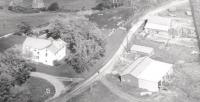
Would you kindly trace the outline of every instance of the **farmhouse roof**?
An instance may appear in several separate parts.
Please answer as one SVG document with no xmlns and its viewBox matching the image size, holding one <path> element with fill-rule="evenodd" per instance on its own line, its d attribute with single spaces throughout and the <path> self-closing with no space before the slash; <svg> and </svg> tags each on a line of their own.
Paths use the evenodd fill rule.
<svg viewBox="0 0 200 102">
<path fill-rule="evenodd" d="M 24 42 L 23 44 L 31 48 L 39 49 L 43 49 L 46 48 L 51 45 L 51 41 L 44 39 L 35 38 L 31 37 L 27 37 Z"/>
<path fill-rule="evenodd" d="M 126 69 L 123 71 L 121 75 L 125 75 L 128 74 L 132 75 L 137 78 L 140 79 L 151 81 L 153 82 L 157 82 L 161 80 L 164 75 L 166 75 L 166 73 L 170 71 L 172 67 L 172 64 L 169 64 L 167 63 L 154 60 L 148 57 L 143 57 L 141 58 L 140 58 L 133 63 Z"/>
<path fill-rule="evenodd" d="M 145 53 L 150 54 L 155 50 L 153 48 L 139 45 L 134 45 L 131 47 L 131 51 L 135 51 Z"/>
<path fill-rule="evenodd" d="M 40 50 L 45 48 L 54 54 L 56 53 L 63 48 L 66 44 L 63 40 L 59 39 L 55 40 L 51 39 L 43 39 L 39 38 L 27 37 L 25 41 L 24 40 L 24 45 L 29 47 L 32 48 L 38 49 Z"/>
<path fill-rule="evenodd" d="M 47 49 L 53 53 L 55 54 L 56 53 L 60 50 L 65 46 L 66 46 L 66 44 L 63 40 L 59 39 L 55 40 L 54 40 L 51 45 L 51 47 L 50 45 Z"/>
<path fill-rule="evenodd" d="M 168 31 L 170 29 L 171 25 L 171 19 L 169 18 L 154 16 L 150 17 L 147 21 L 147 25 L 146 23 L 145 28 L 150 29 L 160 30 L 164 31 Z"/>
</svg>

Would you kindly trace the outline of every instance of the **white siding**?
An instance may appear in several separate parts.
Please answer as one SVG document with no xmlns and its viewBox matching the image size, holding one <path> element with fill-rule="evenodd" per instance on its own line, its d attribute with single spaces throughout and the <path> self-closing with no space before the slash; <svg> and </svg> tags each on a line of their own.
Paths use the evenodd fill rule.
<svg viewBox="0 0 200 102">
<path fill-rule="evenodd" d="M 30 52 L 32 53 L 31 61 L 32 60 L 36 62 L 39 62 L 44 64 L 52 66 L 54 65 L 54 61 L 56 60 L 60 60 L 64 58 L 66 55 L 66 46 L 64 47 L 55 54 L 48 50 L 46 48 L 41 50 L 37 49 L 35 49 L 28 47 L 25 45 L 23 45 L 23 53 L 26 54 Z"/>
<path fill-rule="evenodd" d="M 54 61 L 57 59 L 55 55 L 56 54 L 54 54 L 51 52 L 47 50 L 47 57 L 45 54 L 45 56 L 47 59 L 45 61 L 46 64 L 53 66 L 54 65 Z"/>
<path fill-rule="evenodd" d="M 64 46 L 61 50 L 56 53 L 56 59 L 59 60 L 63 59 L 66 55 L 66 46 Z"/>
<path fill-rule="evenodd" d="M 153 82 L 141 79 L 139 79 L 139 88 L 146 89 L 149 91 L 155 92 L 159 91 L 158 87 L 158 83 L 157 82 Z"/>
</svg>

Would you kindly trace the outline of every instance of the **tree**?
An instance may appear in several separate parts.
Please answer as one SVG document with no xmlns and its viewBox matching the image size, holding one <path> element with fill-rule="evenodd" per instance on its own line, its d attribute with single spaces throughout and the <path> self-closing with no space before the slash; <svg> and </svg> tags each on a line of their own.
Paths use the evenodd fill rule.
<svg viewBox="0 0 200 102">
<path fill-rule="evenodd" d="M 124 4 L 125 0 L 98 0 L 97 3 L 98 3 L 97 6 L 92 9 L 99 10 L 109 9 L 121 6 Z"/>
<path fill-rule="evenodd" d="M 61 37 L 61 33 L 59 29 L 53 28 L 55 29 L 47 30 L 46 29 L 47 37 L 47 38 L 52 37 L 54 39 L 62 38 Z"/>
<path fill-rule="evenodd" d="M 55 2 L 51 4 L 48 8 L 49 11 L 55 11 L 59 10 L 59 4 L 56 2 Z"/>
<path fill-rule="evenodd" d="M 10 88 L 13 87 L 13 81 L 11 80 L 13 80 L 11 76 L 7 74 L 3 73 L 1 73 L 0 76 L 0 102 L 7 102 L 7 101 L 10 97 L 11 96 L 9 90 L 10 92 Z"/>
<path fill-rule="evenodd" d="M 21 100 L 25 97 L 20 96 L 18 93 L 13 94 L 12 92 L 11 94 L 11 89 L 17 86 L 21 86 L 25 83 L 27 79 L 29 79 L 30 72 L 35 70 L 36 69 L 32 67 L 27 64 L 24 59 L 21 59 L 21 57 L 17 57 L 16 55 L 12 55 L 12 53 L 8 52 L 7 52 L 3 54 L 0 54 L 0 102 L 12 102 L 19 99 Z M 21 95 L 24 92 L 20 92 Z M 25 102 L 27 102 L 28 101 L 23 101 Z M 23 102 L 22 101 L 18 101 L 21 102 Z"/>
<path fill-rule="evenodd" d="M 33 34 L 32 26 L 29 24 L 25 22 L 21 22 L 21 24 L 17 25 L 18 30 L 17 33 L 17 34 L 21 35 L 32 36 Z"/>
<path fill-rule="evenodd" d="M 99 29 L 96 24 L 92 23 L 85 19 L 69 19 L 63 18 L 65 19 L 61 19 L 55 20 L 53 28 L 59 29 L 61 33 L 61 39 L 63 39 L 68 45 L 68 49 L 70 52 L 70 57 L 66 59 L 67 63 L 68 63 L 73 66 L 74 69 L 79 73 L 89 69 L 89 67 L 93 65 L 96 61 L 103 57 L 105 53 L 105 44 L 104 37 Z"/>
</svg>

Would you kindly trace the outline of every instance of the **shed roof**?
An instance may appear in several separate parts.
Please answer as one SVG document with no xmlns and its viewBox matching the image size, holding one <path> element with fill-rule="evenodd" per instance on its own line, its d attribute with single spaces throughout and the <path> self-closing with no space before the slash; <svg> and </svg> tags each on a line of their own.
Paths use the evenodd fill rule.
<svg viewBox="0 0 200 102">
<path fill-rule="evenodd" d="M 145 28 L 158 30 L 167 31 L 170 29 L 171 25 L 171 19 L 169 18 L 154 16 L 150 17 L 147 21 L 147 25 L 146 23 Z"/>
<path fill-rule="evenodd" d="M 161 80 L 164 75 L 166 75 L 166 73 L 170 71 L 172 67 L 172 64 L 169 64 L 167 63 L 154 60 L 148 57 L 144 57 L 140 58 L 133 63 L 125 70 L 124 71 L 121 75 L 130 74 L 139 79 L 148 80 L 148 81 L 157 82 Z"/>
<path fill-rule="evenodd" d="M 131 51 L 135 51 L 145 53 L 150 54 L 155 50 L 153 48 L 139 45 L 134 45 L 131 47 Z"/>
<path fill-rule="evenodd" d="M 51 45 L 51 41 L 50 41 L 46 39 L 35 38 L 31 37 L 27 37 L 24 42 L 23 44 L 31 48 L 39 49 L 43 49 Z"/>
</svg>

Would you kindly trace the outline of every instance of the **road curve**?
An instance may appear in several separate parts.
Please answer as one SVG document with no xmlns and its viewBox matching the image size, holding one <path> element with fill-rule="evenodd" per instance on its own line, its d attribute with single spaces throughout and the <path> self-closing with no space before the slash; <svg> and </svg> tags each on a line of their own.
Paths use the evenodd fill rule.
<svg viewBox="0 0 200 102">
<path fill-rule="evenodd" d="M 57 97 L 64 92 L 65 89 L 66 91 L 65 85 L 55 77 L 44 73 L 36 72 L 31 72 L 30 76 L 40 78 L 46 80 L 52 84 L 55 88 L 55 92 L 54 96 L 47 100 L 50 100 Z"/>
<path fill-rule="evenodd" d="M 128 42 L 132 39 L 129 39 L 132 37 L 139 27 L 143 24 L 145 19 L 146 19 L 150 16 L 167 9 L 172 7 L 175 6 L 181 5 L 190 1 L 186 0 L 175 0 L 177 1 L 173 1 L 168 4 L 161 7 L 159 7 L 156 9 L 152 11 L 147 13 L 142 17 L 141 18 L 137 23 L 133 24 L 131 30 L 130 28 L 129 32 L 126 37 L 125 37 L 123 42 L 120 47 L 115 54 L 107 64 L 106 64 L 96 73 L 84 82 L 78 85 L 74 88 L 68 93 L 66 93 L 55 99 L 49 101 L 52 102 L 68 102 L 66 101 L 78 94 L 82 92 L 90 85 L 97 80 L 101 79 L 104 75 L 111 72 L 112 71 L 114 62 L 118 59 L 118 57 L 123 51 L 127 43 Z"/>
</svg>

